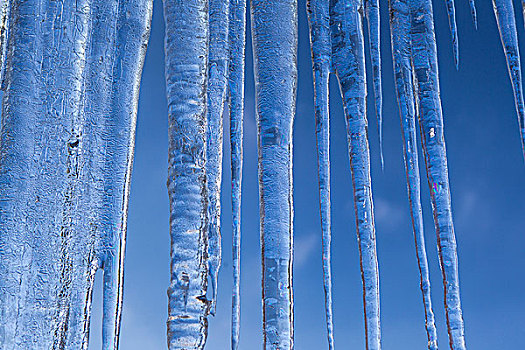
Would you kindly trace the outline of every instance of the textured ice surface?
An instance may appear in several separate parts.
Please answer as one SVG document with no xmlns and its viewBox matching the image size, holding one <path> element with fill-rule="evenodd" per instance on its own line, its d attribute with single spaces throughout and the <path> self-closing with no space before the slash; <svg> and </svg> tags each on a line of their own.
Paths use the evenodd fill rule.
<svg viewBox="0 0 525 350">
<path fill-rule="evenodd" d="M 308 0 L 307 6 L 313 67 L 315 112 L 318 169 L 322 238 L 323 281 L 325 296 L 325 307 L 328 343 L 329 349 L 334 350 L 332 302 L 331 259 L 331 216 L 330 183 L 329 122 L 329 80 L 331 64 L 331 49 L 329 1 L 324 0 Z"/>
<path fill-rule="evenodd" d="M 263 275 L 263 301 L 264 347 L 268 350 L 286 350 L 293 349 L 293 301 L 292 278 L 293 216 L 292 191 L 292 128 L 295 110 L 297 71 L 297 0 L 252 0 L 251 5 L 253 45 L 255 67 L 257 124 L 258 130 L 259 180 Z"/>
<path fill-rule="evenodd" d="M 164 0 L 164 11 L 166 30 L 165 41 L 166 63 L 166 81 L 168 105 L 169 149 L 168 190 L 170 202 L 171 264 L 171 282 L 168 291 L 169 302 L 168 317 L 168 349 L 201 349 L 204 345 L 207 333 L 207 318 L 209 307 L 209 302 L 206 297 L 208 272 L 207 229 L 208 221 L 207 204 L 208 198 L 206 182 L 206 137 L 207 133 L 206 112 L 206 99 L 208 52 L 208 0 Z"/>
<path fill-rule="evenodd" d="M 144 0 L 95 2 L 86 0 L 69 0 L 61 1 L 42 0 L 11 3 L 9 26 L 9 44 L 5 66 L 5 89 L 0 137 L 0 333 L 1 349 L 87 349 L 92 289 L 96 270 L 101 266 L 104 270 L 103 348 L 109 349 L 117 348 L 122 296 L 122 271 L 126 226 L 127 204 L 132 161 L 139 82 L 150 26 L 152 1 Z M 107 21 L 101 19 L 112 14 L 112 18 Z"/>
<path fill-rule="evenodd" d="M 437 350 L 437 334 L 432 306 L 430 290 L 429 268 L 426 253 L 420 193 L 419 163 L 417 150 L 416 129 L 417 122 L 416 117 L 417 112 L 414 91 L 410 29 L 411 24 L 408 0 L 390 0 L 390 18 L 394 73 L 399 110 L 403 134 L 403 145 L 408 194 L 410 205 L 410 211 L 414 233 L 418 263 L 420 274 L 420 283 L 425 311 L 425 322 L 428 340 L 428 349 Z"/>
<path fill-rule="evenodd" d="M 246 29 L 246 0 L 230 0 L 229 25 L 229 74 L 228 78 L 229 90 L 230 130 L 231 154 L 232 216 L 232 230 L 233 280 L 232 303 L 232 317 L 231 342 L 232 350 L 238 349 L 240 330 L 240 264 L 241 242 L 241 199 L 243 152 L 243 128 L 244 106 L 244 84 Z"/>
</svg>

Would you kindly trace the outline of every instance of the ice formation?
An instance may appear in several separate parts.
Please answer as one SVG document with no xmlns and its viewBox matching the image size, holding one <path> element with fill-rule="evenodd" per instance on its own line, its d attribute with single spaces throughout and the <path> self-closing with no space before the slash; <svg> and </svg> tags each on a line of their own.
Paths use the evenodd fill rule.
<svg viewBox="0 0 525 350">
<path fill-rule="evenodd" d="M 95 2 L 87 0 L 10 2 L 7 11 L 2 1 L 2 13 L 9 13 L 8 27 L 2 25 L 2 40 L 8 32 L 9 42 L 2 42 L 4 77 L 4 96 L 0 137 L 0 287 L 0 344 L 2 349 L 38 349 L 42 348 L 87 349 L 92 292 L 95 273 L 100 267 L 104 270 L 103 346 L 106 350 L 118 348 L 128 196 L 133 155 L 139 83 L 149 34 L 152 0 L 143 0 Z"/>
</svg>

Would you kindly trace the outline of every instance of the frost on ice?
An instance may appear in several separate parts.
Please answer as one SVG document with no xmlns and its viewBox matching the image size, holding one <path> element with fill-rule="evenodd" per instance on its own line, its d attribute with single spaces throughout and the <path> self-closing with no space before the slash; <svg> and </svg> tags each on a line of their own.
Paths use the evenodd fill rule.
<svg viewBox="0 0 525 350">
<path fill-rule="evenodd" d="M 122 297 L 123 265 L 128 197 L 133 152 L 139 84 L 151 20 L 152 1 L 144 0 L 98 2 L 87 0 L 59 2 L 48 0 L 11 2 L 7 10 L 2 2 L 2 14 L 9 12 L 9 22 L 3 17 L 1 39 L 10 34 L 5 58 L 4 93 L 0 139 L 0 341 L 1 349 L 38 349 L 42 348 L 87 349 L 91 301 L 95 272 L 100 268 L 104 270 L 103 348 L 117 349 Z M 2 41 L 2 51 L 6 51 L 6 43 Z"/>
</svg>

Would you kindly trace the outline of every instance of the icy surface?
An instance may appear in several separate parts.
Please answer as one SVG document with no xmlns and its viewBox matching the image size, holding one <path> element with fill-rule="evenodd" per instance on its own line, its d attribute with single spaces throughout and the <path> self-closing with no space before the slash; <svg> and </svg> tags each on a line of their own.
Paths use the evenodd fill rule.
<svg viewBox="0 0 525 350">
<path fill-rule="evenodd" d="M 171 263 L 171 282 L 168 291 L 169 302 L 168 317 L 168 349 L 202 349 L 206 339 L 209 302 L 206 298 L 208 270 L 207 251 L 207 227 L 208 223 L 207 202 L 208 198 L 206 182 L 206 136 L 207 132 L 206 113 L 206 86 L 208 43 L 208 2 L 204 0 L 188 0 L 182 1 L 164 0 L 164 11 L 166 30 L 165 40 L 169 135 L 169 155 L 168 188 L 170 203 Z"/>
<path fill-rule="evenodd" d="M 209 0 L 209 41 L 207 103 L 207 121 L 208 125 L 207 138 L 207 163 L 206 167 L 208 191 L 208 209 L 209 213 L 208 234 L 209 274 L 211 278 L 212 296 L 210 313 L 214 315 L 216 306 L 218 274 L 221 262 L 220 204 L 223 149 L 223 111 L 226 95 L 229 55 L 228 46 L 229 0 Z"/>
<path fill-rule="evenodd" d="M 319 186 L 322 239 L 323 280 L 325 296 L 325 308 L 329 350 L 334 348 L 332 301 L 331 256 L 331 214 L 330 193 L 329 122 L 329 80 L 331 60 L 331 50 L 329 2 L 324 0 L 308 0 L 307 7 L 312 55 L 314 83 L 314 92 L 316 127 L 317 151 Z"/>
<path fill-rule="evenodd" d="M 5 63 L 5 90 L 0 138 L 0 279 L 0 344 L 2 349 L 87 349 L 92 287 L 96 270 L 101 266 L 105 271 L 103 345 L 105 349 L 117 349 L 122 289 L 122 268 L 126 227 L 127 203 L 131 170 L 139 82 L 149 31 L 152 1 L 140 0 L 126 2 L 110 1 L 95 5 L 90 1 L 41 1 L 19 2 L 11 6 L 9 29 L 10 40 Z M 99 20 L 107 14 L 115 14 L 109 22 Z"/>
<path fill-rule="evenodd" d="M 246 28 L 246 0 L 230 0 L 229 25 L 229 74 L 228 78 L 229 88 L 230 130 L 231 154 L 232 216 L 233 235 L 232 240 L 233 270 L 232 313 L 231 345 L 233 350 L 238 349 L 240 330 L 240 264 L 241 242 L 241 198 L 243 155 L 243 128 L 244 106 L 244 80 L 245 58 Z"/>
<path fill-rule="evenodd" d="M 428 349 L 437 350 L 437 334 L 431 300 L 429 270 L 426 252 L 420 194 L 419 164 L 417 151 L 416 128 L 416 106 L 414 92 L 410 34 L 410 16 L 408 0 L 390 0 L 390 13 L 391 35 L 395 83 L 401 122 L 403 133 L 403 145 L 408 194 L 410 205 L 410 210 L 415 241 L 418 264 L 420 272 L 420 283 L 425 311 L 425 322 L 428 340 Z"/>
<path fill-rule="evenodd" d="M 438 249 L 445 293 L 445 305 L 450 345 L 453 350 L 465 350 L 464 329 L 460 298 L 456 243 L 452 215 L 447 162 L 443 125 L 443 118 L 439 88 L 437 56 L 431 0 L 415 0 L 410 2 L 412 53 L 413 65 L 419 110 L 419 118 L 422 142 L 433 211 L 438 243 Z"/>
<path fill-rule="evenodd" d="M 295 110 L 297 71 L 297 0 L 252 0 L 251 5 L 253 45 L 255 68 L 259 166 L 259 184 L 263 275 L 263 301 L 264 347 L 268 350 L 286 350 L 293 349 L 293 298 L 292 281 L 293 215 L 292 192 L 292 128 Z"/>
<path fill-rule="evenodd" d="M 519 49 L 514 9 L 512 0 L 492 0 L 494 11 L 496 17 L 502 43 L 506 57 L 509 74 L 512 84 L 521 137 L 522 147 L 522 151 L 525 159 L 525 111 L 523 94 L 522 77 Z"/>
</svg>

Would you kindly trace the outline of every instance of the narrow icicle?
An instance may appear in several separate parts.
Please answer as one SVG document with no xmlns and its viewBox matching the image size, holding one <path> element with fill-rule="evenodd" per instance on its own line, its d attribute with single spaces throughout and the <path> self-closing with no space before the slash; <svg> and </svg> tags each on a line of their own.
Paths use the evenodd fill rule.
<svg viewBox="0 0 525 350">
<path fill-rule="evenodd" d="M 501 40 L 505 53 L 509 74 L 513 89 L 516 108 L 521 136 L 522 152 L 525 159 L 525 112 L 522 81 L 522 74 L 520 60 L 519 46 L 513 5 L 511 0 L 493 0 L 493 6 L 499 30 Z"/>
<path fill-rule="evenodd" d="M 293 238 L 292 157 L 292 129 L 295 110 L 297 75 L 297 0 L 252 0 L 251 5 L 253 45 L 256 89 L 259 165 L 259 180 L 263 281 L 263 302 L 264 346 L 265 350 L 293 350 L 293 299 L 292 276 Z"/>
<path fill-rule="evenodd" d="M 390 16 L 392 49 L 396 90 L 402 128 L 403 145 L 408 195 L 418 263 L 420 274 L 420 285 L 422 293 L 425 315 L 425 321 L 429 350 L 438 350 L 437 333 L 431 299 L 430 287 L 429 270 L 426 252 L 420 194 L 419 162 L 417 153 L 415 100 L 413 84 L 413 73 L 411 61 L 410 23 L 409 0 L 390 0 Z"/>
<path fill-rule="evenodd" d="M 347 136 L 354 193 L 354 201 L 362 280 L 366 338 L 366 349 L 371 350 L 379 350 L 381 346 L 380 321 L 379 278 L 376 250 L 376 242 L 371 185 L 369 147 L 367 135 L 366 96 L 366 80 L 363 29 L 363 3 L 359 0 L 331 0 L 331 17 L 332 53 L 333 67 L 338 78 L 343 99 L 344 110 L 347 128 Z"/>
<path fill-rule="evenodd" d="M 168 346 L 170 350 L 181 349 L 202 349 L 206 343 L 209 303 L 206 297 L 208 272 L 207 249 L 207 226 L 208 222 L 206 176 L 206 135 L 207 131 L 206 114 L 206 96 L 208 52 L 208 0 L 164 0 L 166 70 L 169 128 L 169 155 L 168 190 L 170 201 L 171 265 L 171 282 L 168 291 L 169 302 L 168 319 Z"/>
<path fill-rule="evenodd" d="M 370 47 L 370 54 L 372 66 L 372 72 L 375 103 L 376 113 L 378 126 L 379 144 L 381 168 L 384 169 L 383 145 L 382 128 L 382 94 L 381 61 L 380 38 L 380 23 L 379 0 L 366 0 L 365 3 L 366 16 L 367 18 Z"/>
<path fill-rule="evenodd" d="M 472 18 L 476 29 L 478 28 L 477 16 L 477 12 L 476 7 L 475 0 L 469 0 L 469 2 L 471 13 Z"/>
<path fill-rule="evenodd" d="M 332 301 L 331 260 L 331 226 L 330 174 L 329 133 L 329 80 L 331 64 L 331 48 L 329 0 L 308 0 L 307 8 L 312 56 L 314 84 L 314 92 L 316 127 L 317 151 L 319 186 L 322 239 L 323 280 L 325 296 L 325 308 L 328 344 L 330 350 L 334 350 Z"/>
<path fill-rule="evenodd" d="M 438 244 L 438 250 L 443 278 L 445 298 L 444 297 L 450 346 L 454 350 L 465 350 L 464 328 L 461 307 L 456 243 L 452 215 L 446 151 L 443 126 L 443 118 L 439 88 L 438 67 L 433 15 L 431 0 L 412 0 L 410 4 L 411 22 L 411 34 L 413 66 L 418 97 L 420 132 L 431 198 Z"/>
<path fill-rule="evenodd" d="M 212 292 L 210 303 L 210 313 L 215 316 L 217 294 L 218 274 L 221 263 L 220 200 L 222 176 L 223 141 L 223 110 L 226 97 L 229 51 L 228 46 L 229 0 L 209 0 L 209 45 L 207 103 L 207 153 L 206 168 L 208 192 L 208 213 L 209 217 L 208 230 L 208 261 Z"/>
<path fill-rule="evenodd" d="M 455 9 L 455 5 L 454 0 L 445 0 L 451 34 L 452 38 L 453 52 L 456 69 L 459 69 L 459 47 L 458 49 L 459 44 L 457 31 L 457 27 Z"/>
<path fill-rule="evenodd" d="M 240 265 L 241 243 L 241 208 L 243 153 L 243 129 L 244 107 L 244 82 L 245 60 L 246 26 L 246 0 L 230 0 L 229 26 L 229 50 L 230 54 L 229 71 L 229 94 L 231 161 L 232 209 L 232 229 L 233 280 L 232 303 L 231 344 L 232 350 L 238 350 L 240 330 Z"/>
</svg>

